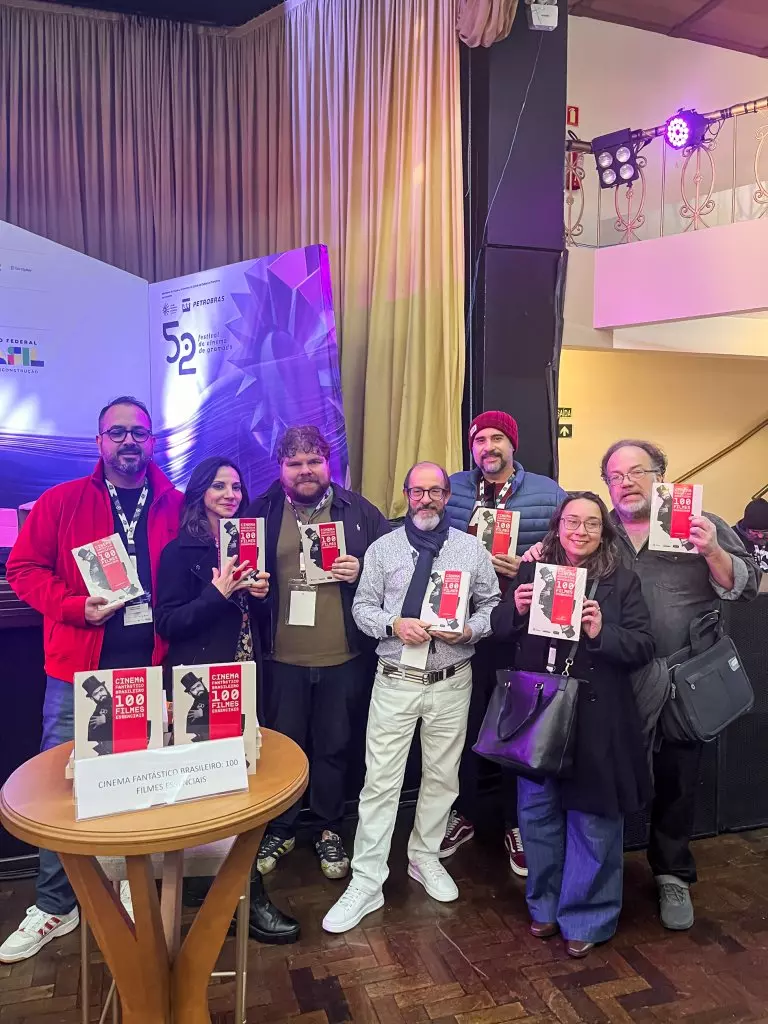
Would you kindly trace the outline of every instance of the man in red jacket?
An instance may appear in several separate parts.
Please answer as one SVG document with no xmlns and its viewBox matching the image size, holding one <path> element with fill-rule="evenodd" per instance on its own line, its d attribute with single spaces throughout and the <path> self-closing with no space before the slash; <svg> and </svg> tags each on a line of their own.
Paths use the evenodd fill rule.
<svg viewBox="0 0 768 1024">
<path fill-rule="evenodd" d="M 43 711 L 42 751 L 74 738 L 72 675 L 81 670 L 141 667 L 162 661 L 154 631 L 152 601 L 161 551 L 178 533 L 182 495 L 152 461 L 154 443 L 149 412 L 142 402 L 124 395 L 100 411 L 97 442 L 101 458 L 91 476 L 54 486 L 38 498 L 20 533 L 7 562 L 7 579 L 17 596 L 44 615 L 46 690 Z M 80 921 L 76 898 L 56 853 L 41 849 L 36 901 L 17 930 L 0 947 L 0 962 L 11 963 L 29 958 L 52 939 L 73 931 Z M 90 597 L 71 550 L 117 532 L 136 564 L 144 595 L 126 606 L 110 604 L 102 597 Z M 130 894 L 127 890 L 122 899 L 130 913 Z"/>
</svg>

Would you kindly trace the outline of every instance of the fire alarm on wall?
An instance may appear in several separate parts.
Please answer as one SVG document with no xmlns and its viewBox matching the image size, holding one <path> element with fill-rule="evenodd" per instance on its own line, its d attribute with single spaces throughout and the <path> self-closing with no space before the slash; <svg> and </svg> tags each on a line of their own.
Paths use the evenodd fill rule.
<svg viewBox="0 0 768 1024">
<path fill-rule="evenodd" d="M 566 109 L 567 112 L 566 117 L 566 126 L 570 128 L 575 128 L 579 127 L 579 106 L 568 105 Z"/>
</svg>

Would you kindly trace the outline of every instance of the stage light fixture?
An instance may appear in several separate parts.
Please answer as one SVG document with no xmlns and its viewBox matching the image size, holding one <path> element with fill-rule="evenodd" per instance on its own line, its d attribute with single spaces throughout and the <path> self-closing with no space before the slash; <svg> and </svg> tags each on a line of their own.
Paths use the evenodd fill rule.
<svg viewBox="0 0 768 1024">
<path fill-rule="evenodd" d="M 666 123 L 664 134 L 665 140 L 670 147 L 678 151 L 687 148 L 699 148 L 702 144 L 709 124 L 705 117 L 694 110 L 685 110 L 681 109 L 676 114 L 671 116 Z"/>
<path fill-rule="evenodd" d="M 637 148 L 630 129 L 625 129 L 594 139 L 592 143 L 592 151 L 596 161 L 601 188 L 609 188 L 623 184 L 630 184 L 639 178 L 639 170 L 637 160 Z"/>
</svg>

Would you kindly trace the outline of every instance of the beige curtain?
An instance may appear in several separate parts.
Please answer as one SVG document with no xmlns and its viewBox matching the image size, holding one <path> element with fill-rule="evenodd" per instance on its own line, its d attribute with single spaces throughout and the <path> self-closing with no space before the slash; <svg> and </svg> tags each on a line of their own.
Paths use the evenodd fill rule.
<svg viewBox="0 0 768 1024">
<path fill-rule="evenodd" d="M 353 482 L 388 515 L 402 512 L 401 485 L 406 468 L 417 459 L 435 459 L 452 471 L 461 465 L 460 412 L 464 366 L 463 291 L 464 259 L 458 49 L 454 0 L 295 0 L 237 30 L 222 31 L 14 0 L 0 0 L 0 218 L 154 281 L 315 242 L 327 243 L 331 257 Z"/>
<path fill-rule="evenodd" d="M 457 27 L 460 38 L 467 45 L 471 47 L 483 46 L 488 47 L 504 39 L 511 30 L 518 5 L 518 0 L 459 0 Z"/>
</svg>

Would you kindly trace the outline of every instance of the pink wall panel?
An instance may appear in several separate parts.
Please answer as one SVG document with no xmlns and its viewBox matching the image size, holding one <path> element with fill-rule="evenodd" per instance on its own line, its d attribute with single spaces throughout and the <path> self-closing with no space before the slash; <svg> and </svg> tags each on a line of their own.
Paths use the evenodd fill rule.
<svg viewBox="0 0 768 1024">
<path fill-rule="evenodd" d="M 694 232 L 605 248 L 595 251 L 594 328 L 613 328 L 753 311 L 768 308 L 768 219 L 698 230 Z"/>
</svg>

